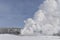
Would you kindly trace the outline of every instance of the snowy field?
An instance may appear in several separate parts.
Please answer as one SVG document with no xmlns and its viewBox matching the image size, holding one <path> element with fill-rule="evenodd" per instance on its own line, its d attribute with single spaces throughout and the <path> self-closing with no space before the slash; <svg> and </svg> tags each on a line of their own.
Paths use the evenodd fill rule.
<svg viewBox="0 0 60 40">
<path fill-rule="evenodd" d="M 45 0 L 39 7 L 37 12 L 36 12 L 32 18 L 28 18 L 27 20 L 24 20 L 24 24 L 25 22 L 24 26 L 25 28 L 21 30 L 21 34 L 23 35 L 16 35 L 4 34 L 0 34 L 0 40 L 60 40 L 60 36 L 59 38 L 60 34 L 60 0 Z M 55 35 L 59 35 L 57 36 L 53 36 L 53 34 Z M 31 34 L 35 34 L 36 35 L 29 35 Z M 38 34 L 37 36 L 36 34 L 37 32 Z M 42 34 L 42 35 L 41 36 L 41 34 Z M 27 37 L 27 35 L 28 35 L 28 36 Z M 43 37 L 43 35 L 44 35 L 44 36 Z M 50 36 L 47 36 L 48 35 Z"/>
<path fill-rule="evenodd" d="M 20 36 L 7 34 L 0 34 L 0 40 L 60 40 L 60 37 L 56 36 Z"/>
</svg>

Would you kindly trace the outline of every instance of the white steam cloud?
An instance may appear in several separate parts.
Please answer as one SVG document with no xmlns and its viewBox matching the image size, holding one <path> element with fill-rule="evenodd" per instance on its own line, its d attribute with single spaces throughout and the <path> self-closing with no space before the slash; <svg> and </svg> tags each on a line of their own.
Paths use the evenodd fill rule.
<svg viewBox="0 0 60 40">
<path fill-rule="evenodd" d="M 60 0 L 45 0 L 43 4 L 41 4 L 38 10 L 35 14 L 33 18 L 29 18 L 23 22 L 25 22 L 24 28 L 25 27 L 22 31 L 21 29 L 21 34 L 33 34 L 38 33 L 44 35 L 52 35 L 56 33 L 58 33 L 58 32 L 60 29 Z"/>
</svg>

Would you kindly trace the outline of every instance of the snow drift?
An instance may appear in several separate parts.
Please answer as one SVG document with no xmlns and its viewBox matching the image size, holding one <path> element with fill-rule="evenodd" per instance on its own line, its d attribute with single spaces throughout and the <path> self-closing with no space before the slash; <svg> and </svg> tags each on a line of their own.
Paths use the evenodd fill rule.
<svg viewBox="0 0 60 40">
<path fill-rule="evenodd" d="M 38 10 L 33 17 L 34 18 L 29 18 L 23 22 L 26 24 L 24 26 L 25 28 L 21 30 L 21 34 L 34 34 L 38 33 L 42 35 L 52 35 L 58 33 L 60 30 L 60 0 L 46 0 L 43 2 L 44 3 L 40 5 Z"/>
<path fill-rule="evenodd" d="M 0 40 L 60 40 L 59 37 L 53 36 L 19 36 L 6 34 L 0 34 Z"/>
</svg>

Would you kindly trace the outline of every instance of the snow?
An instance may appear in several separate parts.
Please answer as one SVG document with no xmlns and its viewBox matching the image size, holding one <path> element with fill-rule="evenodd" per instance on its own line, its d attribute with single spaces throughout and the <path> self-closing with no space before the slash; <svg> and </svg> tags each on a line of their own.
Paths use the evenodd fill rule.
<svg viewBox="0 0 60 40">
<path fill-rule="evenodd" d="M 53 36 L 53 34 L 54 34 L 58 35 L 56 34 L 60 35 L 60 0 L 45 0 L 39 7 L 38 9 L 32 18 L 29 18 L 23 22 L 25 23 L 24 28 L 24 29 L 21 30 L 21 35 L 17 35 L 5 34 L 0 34 L 0 40 L 60 40 L 60 37 L 58 36 Z"/>
<path fill-rule="evenodd" d="M 56 36 L 21 36 L 8 34 L 0 34 L 0 40 L 60 40 L 60 37 Z"/>
</svg>

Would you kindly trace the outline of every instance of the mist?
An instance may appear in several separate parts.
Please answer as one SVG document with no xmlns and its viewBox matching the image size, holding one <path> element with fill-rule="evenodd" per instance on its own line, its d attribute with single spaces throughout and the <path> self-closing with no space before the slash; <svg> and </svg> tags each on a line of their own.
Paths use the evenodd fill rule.
<svg viewBox="0 0 60 40">
<path fill-rule="evenodd" d="M 60 1 L 58 0 L 46 0 L 37 8 L 39 8 L 35 13 L 33 17 L 34 18 L 29 18 L 24 21 L 25 25 L 24 24 L 24 29 L 21 30 L 21 34 L 35 34 L 39 35 L 37 34 L 44 35 L 50 35 L 57 34 L 60 30 Z"/>
</svg>

